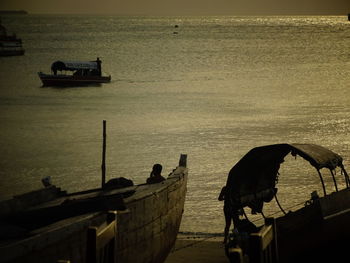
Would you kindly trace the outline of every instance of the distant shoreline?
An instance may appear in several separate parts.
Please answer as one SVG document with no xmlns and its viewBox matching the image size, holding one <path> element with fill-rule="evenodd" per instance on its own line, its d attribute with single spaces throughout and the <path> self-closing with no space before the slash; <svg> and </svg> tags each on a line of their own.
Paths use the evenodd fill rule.
<svg viewBox="0 0 350 263">
<path fill-rule="evenodd" d="M 0 10 L 0 15 L 24 15 L 28 14 L 28 12 L 24 10 Z"/>
<path fill-rule="evenodd" d="M 308 16 L 345 16 L 349 17 L 350 13 L 336 13 L 332 14 L 318 13 L 311 14 L 303 13 L 298 14 L 292 13 L 280 13 L 282 14 L 275 13 L 267 14 L 269 13 L 261 14 L 257 14 L 253 13 L 249 14 L 226 14 L 222 13 L 212 14 L 194 14 L 190 15 L 186 14 L 167 14 L 163 15 L 155 14 L 129 13 L 131 14 L 109 13 L 52 13 L 48 12 L 48 13 L 44 12 L 40 13 L 33 12 L 29 13 L 28 11 L 24 10 L 0 10 L 0 15 L 29 15 L 27 14 L 34 15 L 85 15 L 92 16 L 90 15 L 103 16 L 105 15 L 110 16 L 121 16 L 128 17 L 126 16 L 141 17 L 165 17 L 163 16 L 170 17 L 196 17 L 209 16 L 207 17 L 216 16 L 236 16 L 241 17 L 245 16 L 260 17 L 288 16 L 299 16 L 303 17 Z"/>
</svg>

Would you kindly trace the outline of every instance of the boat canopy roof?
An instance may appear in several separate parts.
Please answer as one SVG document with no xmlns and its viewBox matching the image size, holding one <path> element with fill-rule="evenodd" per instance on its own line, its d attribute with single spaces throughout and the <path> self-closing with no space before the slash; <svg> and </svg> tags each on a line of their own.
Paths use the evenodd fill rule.
<svg viewBox="0 0 350 263">
<path fill-rule="evenodd" d="M 299 155 L 307 161 L 318 170 L 325 168 L 333 170 L 338 166 L 343 168 L 342 162 L 343 160 L 341 156 L 321 146 L 313 144 L 276 144 L 252 148 L 237 164 L 233 166 L 229 173 L 226 185 L 229 190 L 229 195 L 234 198 L 241 198 L 242 196 L 253 195 L 256 197 L 257 194 L 261 193 L 261 199 L 265 199 L 269 190 L 272 195 L 275 194 L 270 191 L 276 191 L 275 186 L 280 165 L 284 160 L 285 156 L 290 153 L 294 156 Z M 268 202 L 268 200 L 263 201 Z"/>
<path fill-rule="evenodd" d="M 76 61 L 54 61 L 56 62 L 52 63 L 51 68 L 52 71 L 58 71 L 67 70 L 72 71 L 82 69 L 92 69 L 90 70 L 98 69 L 98 65 L 97 62 L 93 61 L 84 62 Z"/>
</svg>

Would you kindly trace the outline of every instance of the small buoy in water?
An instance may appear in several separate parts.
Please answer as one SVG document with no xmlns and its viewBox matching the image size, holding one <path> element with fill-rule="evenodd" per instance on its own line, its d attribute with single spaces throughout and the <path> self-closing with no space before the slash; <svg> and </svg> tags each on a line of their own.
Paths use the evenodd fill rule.
<svg viewBox="0 0 350 263">
<path fill-rule="evenodd" d="M 178 34 L 178 32 L 174 31 L 173 34 Z"/>
<path fill-rule="evenodd" d="M 175 25 L 175 28 L 178 28 L 178 25 Z"/>
</svg>

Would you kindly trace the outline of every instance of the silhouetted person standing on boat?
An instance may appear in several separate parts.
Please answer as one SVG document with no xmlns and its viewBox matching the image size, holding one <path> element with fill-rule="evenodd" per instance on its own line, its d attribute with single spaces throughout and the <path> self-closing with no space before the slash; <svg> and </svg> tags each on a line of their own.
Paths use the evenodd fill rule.
<svg viewBox="0 0 350 263">
<path fill-rule="evenodd" d="M 101 64 L 102 62 L 99 58 L 98 56 L 96 61 L 97 65 L 98 76 L 101 76 L 102 74 Z"/>
<path fill-rule="evenodd" d="M 153 167 L 152 172 L 151 170 L 150 176 L 151 177 L 147 178 L 147 184 L 150 184 L 159 183 L 165 180 L 165 179 L 161 174 L 162 169 L 162 165 L 158 164 L 154 164 Z"/>
<path fill-rule="evenodd" d="M 234 225 L 234 227 L 237 227 L 239 223 L 239 218 L 240 210 L 239 208 L 235 208 L 230 201 L 228 190 L 227 186 L 222 187 L 222 188 L 218 198 L 219 201 L 224 201 L 224 205 L 223 207 L 225 219 L 224 237 L 224 241 L 222 241 L 226 244 L 228 238 L 230 226 L 231 226 L 231 222 L 233 221 Z"/>
<path fill-rule="evenodd" d="M 228 236 L 232 218 L 231 213 L 231 208 L 230 208 L 227 196 L 227 190 L 226 186 L 222 187 L 222 188 L 218 198 L 219 201 L 224 201 L 224 205 L 223 207 L 225 219 L 224 237 L 224 241 L 222 241 L 226 244 Z"/>
</svg>

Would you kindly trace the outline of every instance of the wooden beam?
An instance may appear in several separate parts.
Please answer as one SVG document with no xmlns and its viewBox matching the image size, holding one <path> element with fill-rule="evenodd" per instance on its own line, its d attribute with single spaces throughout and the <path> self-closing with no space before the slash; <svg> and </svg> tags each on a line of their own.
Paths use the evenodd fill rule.
<svg viewBox="0 0 350 263">
<path fill-rule="evenodd" d="M 106 179 L 106 168 L 105 164 L 106 148 L 106 120 L 103 120 L 103 144 L 102 159 L 102 163 L 101 167 L 102 173 L 102 188 L 104 187 Z"/>
<path fill-rule="evenodd" d="M 93 226 L 88 228 L 87 237 L 87 253 L 86 255 L 87 259 L 87 263 L 98 263 L 102 262 L 115 263 L 115 255 L 116 229 L 116 217 L 117 211 L 110 211 L 107 216 L 106 220 L 107 226 L 99 230 L 98 228 Z"/>
</svg>

